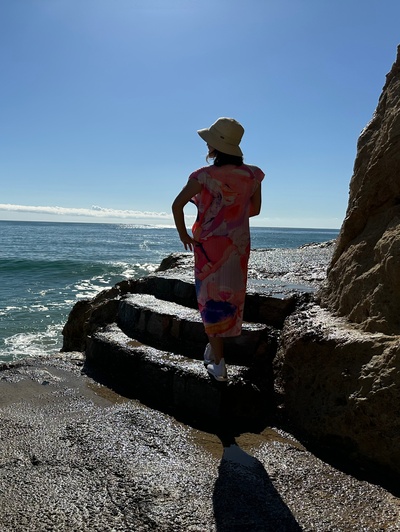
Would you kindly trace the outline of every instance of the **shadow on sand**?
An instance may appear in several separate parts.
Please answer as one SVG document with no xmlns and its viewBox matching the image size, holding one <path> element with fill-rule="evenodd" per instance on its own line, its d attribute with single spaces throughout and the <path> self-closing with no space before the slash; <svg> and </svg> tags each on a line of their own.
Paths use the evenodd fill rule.
<svg viewBox="0 0 400 532">
<path fill-rule="evenodd" d="M 219 469 L 219 475 L 215 484 L 213 496 L 213 503 L 216 528 L 217 532 L 248 531 L 256 532 L 260 531 L 289 532 L 302 530 L 275 488 L 264 467 L 259 460 L 245 452 L 235 442 L 225 447 Z"/>
</svg>

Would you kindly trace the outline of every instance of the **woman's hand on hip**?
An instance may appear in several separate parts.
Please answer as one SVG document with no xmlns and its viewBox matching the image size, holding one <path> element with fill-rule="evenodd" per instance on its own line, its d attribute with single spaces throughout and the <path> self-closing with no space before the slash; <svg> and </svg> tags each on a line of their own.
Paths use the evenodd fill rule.
<svg viewBox="0 0 400 532">
<path fill-rule="evenodd" d="M 187 232 L 186 234 L 180 235 L 180 239 L 184 246 L 186 250 L 188 250 L 193 251 L 194 247 L 197 243 Z"/>
</svg>

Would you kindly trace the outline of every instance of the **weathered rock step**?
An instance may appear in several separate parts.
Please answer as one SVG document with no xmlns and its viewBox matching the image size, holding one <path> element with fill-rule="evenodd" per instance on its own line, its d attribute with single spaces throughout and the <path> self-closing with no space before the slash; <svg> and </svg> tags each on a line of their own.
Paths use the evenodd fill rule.
<svg viewBox="0 0 400 532">
<path fill-rule="evenodd" d="M 181 354 L 193 359 L 202 360 L 204 351 L 207 341 L 199 311 L 170 301 L 161 300 L 150 294 L 131 294 L 120 301 L 118 309 L 118 325 L 125 334 L 133 338 L 155 347 Z M 264 324 L 244 322 L 241 336 L 227 340 L 226 359 L 228 363 L 250 365 L 254 358 L 255 354 L 258 350 L 268 351 L 267 347 L 276 337 L 276 331 Z"/>
<path fill-rule="evenodd" d="M 231 420 L 249 429 L 264 422 L 269 412 L 270 406 L 267 393 L 251 383 L 247 376 L 248 370 L 238 366 L 229 365 L 229 375 L 230 379 L 228 383 L 219 383 L 208 374 L 202 363 L 167 351 L 158 350 L 134 340 L 121 331 L 117 324 L 111 324 L 97 331 L 89 337 L 86 352 L 86 360 L 90 370 L 96 372 L 96 377 L 108 385 L 128 396 L 136 398 L 148 405 L 182 419 L 188 419 L 208 425 L 222 419 Z"/>
<path fill-rule="evenodd" d="M 282 328 L 284 321 L 293 311 L 299 298 L 304 297 L 304 293 L 295 292 L 286 294 L 282 294 L 281 289 L 276 293 L 272 290 L 268 290 L 263 294 L 263 290 L 256 282 L 249 279 L 244 311 L 244 319 L 249 322 L 262 323 L 278 328 Z M 135 287 L 135 291 L 155 295 L 158 299 L 174 302 L 197 310 L 197 302 L 194 282 L 191 273 L 189 276 L 187 272 L 168 270 L 164 272 L 160 271 L 150 275 L 140 280 Z"/>
</svg>

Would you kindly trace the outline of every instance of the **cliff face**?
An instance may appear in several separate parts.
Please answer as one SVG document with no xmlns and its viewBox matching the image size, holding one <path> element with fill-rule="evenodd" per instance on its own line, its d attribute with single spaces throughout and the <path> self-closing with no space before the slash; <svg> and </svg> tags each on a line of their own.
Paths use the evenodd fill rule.
<svg viewBox="0 0 400 532">
<path fill-rule="evenodd" d="M 326 286 L 321 293 L 321 304 L 340 315 L 348 317 L 351 321 L 359 324 L 363 330 L 388 334 L 400 334 L 400 277 L 399 273 L 400 255 L 400 45 L 396 61 L 387 77 L 383 91 L 372 119 L 362 132 L 359 138 L 353 176 L 351 180 L 349 202 L 345 220 L 342 226 L 337 245 L 328 273 Z"/>
<path fill-rule="evenodd" d="M 380 474 L 393 475 L 397 485 L 400 474 L 400 196 L 400 46 L 397 58 L 388 76 L 372 120 L 361 134 L 350 189 L 349 205 L 324 286 L 319 292 L 317 301 L 290 316 L 286 321 L 281 338 L 281 344 L 276 362 L 278 385 L 288 415 L 306 436 L 337 454 L 343 454 L 354 463 L 360 462 L 371 467 Z"/>
</svg>

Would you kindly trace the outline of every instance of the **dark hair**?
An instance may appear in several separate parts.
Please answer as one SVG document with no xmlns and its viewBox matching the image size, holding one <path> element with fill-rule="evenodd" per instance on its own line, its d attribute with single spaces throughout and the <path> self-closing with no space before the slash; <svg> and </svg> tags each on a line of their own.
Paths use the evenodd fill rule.
<svg viewBox="0 0 400 532">
<path fill-rule="evenodd" d="M 237 166 L 241 166 L 243 163 L 243 158 L 244 157 L 240 156 L 231 155 L 223 153 L 218 150 L 214 149 L 213 154 L 212 153 L 213 157 L 215 153 L 214 161 L 214 165 L 218 167 L 225 165 L 231 164 Z"/>
</svg>

